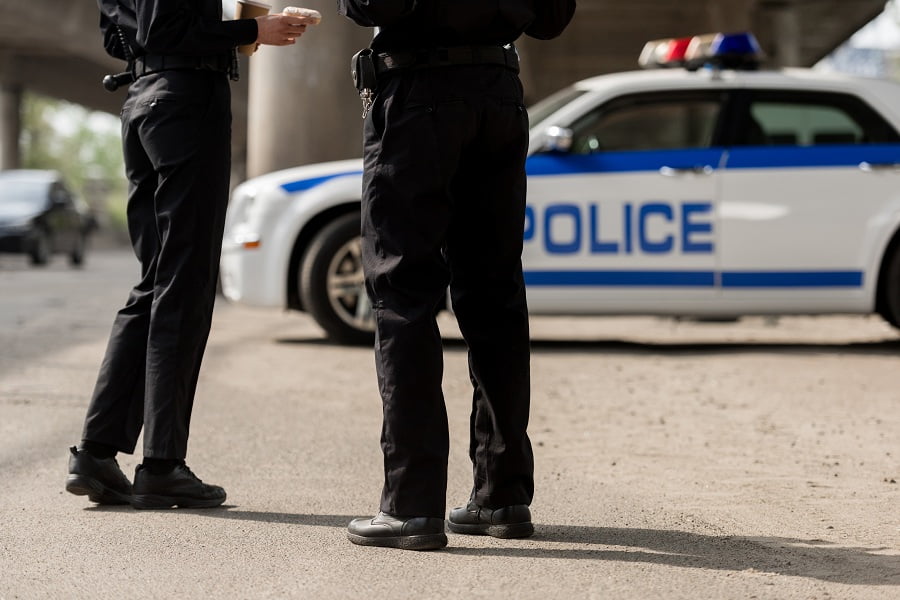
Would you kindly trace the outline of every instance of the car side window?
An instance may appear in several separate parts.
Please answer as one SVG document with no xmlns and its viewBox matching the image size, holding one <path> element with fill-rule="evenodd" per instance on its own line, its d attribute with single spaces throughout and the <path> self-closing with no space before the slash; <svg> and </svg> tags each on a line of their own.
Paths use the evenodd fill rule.
<svg viewBox="0 0 900 600">
<path fill-rule="evenodd" d="M 54 184 L 51 189 L 50 194 L 51 203 L 56 206 L 71 207 L 72 205 L 72 199 L 68 191 L 61 184 Z"/>
<path fill-rule="evenodd" d="M 846 94 L 773 91 L 758 91 L 751 95 L 743 124 L 736 133 L 735 144 L 740 145 L 809 146 L 840 144 L 892 143 L 900 141 L 896 131 L 876 112 L 859 98 Z"/>
<path fill-rule="evenodd" d="M 617 98 L 596 108 L 573 123 L 571 127 L 573 134 L 572 153 L 581 154 L 610 151 L 665 150 L 709 147 L 713 144 L 722 111 L 724 94 L 715 92 L 664 93 L 638 94 Z"/>
</svg>

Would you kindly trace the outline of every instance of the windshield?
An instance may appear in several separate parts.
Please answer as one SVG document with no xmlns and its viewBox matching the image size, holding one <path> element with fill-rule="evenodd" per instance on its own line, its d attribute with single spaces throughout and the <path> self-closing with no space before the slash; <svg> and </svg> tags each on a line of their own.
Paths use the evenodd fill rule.
<svg viewBox="0 0 900 600">
<path fill-rule="evenodd" d="M 531 106 L 528 110 L 529 119 L 532 126 L 536 126 L 561 108 L 586 92 L 586 90 L 578 89 L 574 87 L 569 87 L 561 90 L 542 100 Z"/>
<path fill-rule="evenodd" d="M 48 200 L 47 183 L 37 181 L 21 181 L 0 179 L 0 215 L 7 216 L 28 216 L 44 210 L 47 206 Z"/>
</svg>

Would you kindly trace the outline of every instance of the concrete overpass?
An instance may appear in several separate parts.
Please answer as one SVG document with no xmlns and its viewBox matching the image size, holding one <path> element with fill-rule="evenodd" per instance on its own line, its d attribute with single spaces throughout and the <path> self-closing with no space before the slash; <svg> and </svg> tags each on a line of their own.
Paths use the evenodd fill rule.
<svg viewBox="0 0 900 600">
<path fill-rule="evenodd" d="M 518 46 L 523 57 L 523 81 L 531 102 L 573 81 L 592 75 L 635 68 L 638 54 L 646 40 L 714 31 L 753 30 L 768 54 L 768 66 L 809 66 L 818 61 L 882 11 L 886 0 L 607 0 L 579 0 L 574 23 L 560 39 L 548 43 L 523 38 Z M 334 0 L 273 1 L 276 10 L 290 4 L 309 6 L 323 12 L 323 24 L 312 29 L 292 48 L 266 47 L 242 63 L 244 78 L 234 86 L 234 154 L 236 179 L 294 165 L 361 155 L 360 103 L 349 81 L 349 56 L 366 45 L 371 33 L 336 15 Z M 122 71 L 122 63 L 105 55 L 100 41 L 95 0 L 0 0 L 0 168 L 15 168 L 19 163 L 19 106 L 23 90 L 30 90 L 80 104 L 89 108 L 118 114 L 125 92 L 108 93 L 99 85 L 103 74 Z"/>
</svg>

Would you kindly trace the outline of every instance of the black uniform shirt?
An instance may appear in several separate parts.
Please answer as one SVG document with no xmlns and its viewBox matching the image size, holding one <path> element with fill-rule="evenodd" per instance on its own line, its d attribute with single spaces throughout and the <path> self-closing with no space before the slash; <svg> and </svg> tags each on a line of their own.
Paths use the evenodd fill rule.
<svg viewBox="0 0 900 600">
<path fill-rule="evenodd" d="M 236 46 L 254 42 L 258 36 L 257 23 L 252 19 L 222 21 L 222 0 L 97 0 L 100 10 L 100 27 L 104 37 L 104 45 L 109 55 L 126 60 L 130 58 L 123 48 L 115 24 L 120 27 L 133 56 L 141 56 L 147 54 L 193 56 L 208 56 L 224 54 Z"/>
<path fill-rule="evenodd" d="M 398 50 L 469 45 L 504 45 L 515 41 L 522 33 L 540 39 L 549 39 L 560 35 L 574 15 L 576 0 L 506 0 L 498 1 L 476 0 L 338 0 L 339 12 L 362 26 L 379 26 L 379 31 L 372 43 L 374 50 Z"/>
</svg>

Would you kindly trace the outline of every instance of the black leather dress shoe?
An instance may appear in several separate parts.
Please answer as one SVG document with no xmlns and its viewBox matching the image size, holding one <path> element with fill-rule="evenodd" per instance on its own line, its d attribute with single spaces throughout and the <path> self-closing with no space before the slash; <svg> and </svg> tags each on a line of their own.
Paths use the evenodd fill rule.
<svg viewBox="0 0 900 600">
<path fill-rule="evenodd" d="M 429 550 L 442 548 L 447 545 L 447 537 L 444 531 L 444 520 L 440 518 L 428 517 L 395 517 L 380 511 L 375 517 L 354 519 L 348 526 L 348 539 L 352 542 L 359 545 L 389 547 L 411 550 Z"/>
<path fill-rule="evenodd" d="M 186 508 L 209 508 L 221 505 L 226 500 L 226 492 L 222 487 L 203 483 L 185 464 L 179 464 L 170 473 L 155 475 L 142 465 L 136 467 L 131 505 L 137 509 L 163 509 L 175 506 Z"/>
<path fill-rule="evenodd" d="M 455 508 L 451 511 L 448 521 L 448 528 L 455 533 L 479 535 L 488 535 L 499 538 L 522 538 L 531 536 L 534 532 L 534 527 L 531 521 L 530 508 L 526 505 L 513 505 L 495 509 L 484 508 L 470 502 L 466 507 Z"/>
<path fill-rule="evenodd" d="M 68 462 L 68 475 L 65 488 L 69 493 L 80 496 L 87 495 L 90 501 L 104 505 L 118 505 L 130 503 L 132 492 L 132 485 L 120 468 L 114 457 L 100 459 L 83 450 L 79 450 L 75 447 L 71 447 Z"/>
</svg>

